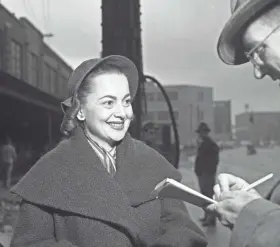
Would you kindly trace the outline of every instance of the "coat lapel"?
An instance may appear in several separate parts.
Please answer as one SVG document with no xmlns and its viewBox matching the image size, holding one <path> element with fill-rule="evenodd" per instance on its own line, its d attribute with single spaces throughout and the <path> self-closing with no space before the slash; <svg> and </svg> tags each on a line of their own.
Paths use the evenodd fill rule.
<svg viewBox="0 0 280 247">
<path fill-rule="evenodd" d="M 86 217 L 97 219 L 129 233 L 132 239 L 136 239 L 139 233 L 139 222 L 133 208 L 141 204 L 154 199 L 150 197 L 150 193 L 158 182 L 168 177 L 180 180 L 180 174 L 159 154 L 141 142 L 133 139 L 127 134 L 124 139 L 117 147 L 117 171 L 114 179 L 108 174 L 105 168 L 87 141 L 81 128 L 78 128 L 74 136 L 68 140 L 63 141 L 53 150 L 41 158 L 27 174 L 12 190 L 12 191 L 31 203 L 42 205 L 69 212 Z"/>
<path fill-rule="evenodd" d="M 52 151 L 43 157 L 17 185 L 11 190 L 32 203 L 43 205 L 70 212 L 87 217 L 94 218 L 112 225 L 117 225 L 127 230 L 134 237 L 138 236 L 139 229 L 128 198 L 122 188 L 107 172 L 99 159 L 88 143 L 81 129 L 78 128 L 74 137 L 61 143 Z M 130 163 L 129 159 L 126 164 Z M 121 149 L 120 153 L 124 153 Z"/>
<path fill-rule="evenodd" d="M 151 194 L 157 183 L 168 177 L 173 179 L 180 180 L 182 175 L 164 158 L 159 153 L 147 146 L 143 142 L 133 139 L 128 133 L 117 149 L 117 171 L 115 179 L 122 189 L 128 198 L 131 206 L 136 207 L 141 204 L 155 199 Z"/>
</svg>

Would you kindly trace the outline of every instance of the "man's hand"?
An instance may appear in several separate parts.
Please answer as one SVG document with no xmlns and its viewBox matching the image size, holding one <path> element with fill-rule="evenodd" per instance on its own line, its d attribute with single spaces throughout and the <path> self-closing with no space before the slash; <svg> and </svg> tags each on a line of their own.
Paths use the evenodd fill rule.
<svg viewBox="0 0 280 247">
<path fill-rule="evenodd" d="M 219 200 L 219 198 L 222 192 L 226 192 L 230 191 L 241 190 L 245 189 L 249 185 L 246 181 L 239 177 L 235 176 L 231 174 L 221 173 L 217 178 L 217 183 L 214 187 L 214 198 L 215 200 Z M 257 192 L 257 191 L 253 189 L 251 189 L 250 192 L 258 193 Z"/>
<path fill-rule="evenodd" d="M 232 191 L 222 192 L 220 195 L 219 200 L 217 203 L 209 205 L 206 209 L 211 212 L 216 214 L 223 225 L 232 229 L 236 222 L 236 220 L 244 207 L 253 200 L 261 198 L 261 197 L 258 193 L 242 191 L 240 190 L 234 190 L 236 191 Z"/>
<path fill-rule="evenodd" d="M 232 229 L 235 224 L 238 217 L 240 213 L 245 206 L 252 201 L 261 197 L 257 191 L 253 189 L 247 192 L 242 190 L 249 185 L 246 181 L 240 178 L 230 174 L 220 174 L 217 179 L 218 183 L 214 187 L 214 194 L 215 192 L 214 199 L 219 203 L 208 205 L 207 210 L 217 215 L 223 225 Z"/>
</svg>

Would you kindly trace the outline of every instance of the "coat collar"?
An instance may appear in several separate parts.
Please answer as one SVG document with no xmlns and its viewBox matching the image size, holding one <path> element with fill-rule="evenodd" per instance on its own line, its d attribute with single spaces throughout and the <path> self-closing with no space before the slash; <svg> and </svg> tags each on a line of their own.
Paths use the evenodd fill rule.
<svg viewBox="0 0 280 247">
<path fill-rule="evenodd" d="M 32 203 L 45 206 L 79 215 L 86 217 L 93 218 L 112 224 L 118 225 L 129 230 L 132 236 L 138 235 L 139 229 L 137 222 L 131 208 L 129 199 L 123 191 L 120 185 L 110 176 L 84 136 L 83 132 L 79 127 L 73 137 L 68 140 L 63 141 L 54 149 L 41 158 L 16 186 L 12 188 L 12 192 L 16 193 L 24 199 Z"/>
<path fill-rule="evenodd" d="M 31 203 L 42 205 L 84 216 L 97 219 L 124 227 L 128 229 L 133 229 L 132 233 L 136 234 L 139 230 L 137 220 L 132 208 L 151 199 L 150 193 L 156 184 L 166 177 L 171 177 L 176 179 L 180 179 L 178 172 L 169 165 L 165 159 L 153 150 L 149 148 L 142 143 L 133 139 L 127 134 L 123 140 L 117 147 L 117 172 L 114 178 L 110 176 L 97 156 L 90 146 L 81 128 L 78 128 L 74 136 L 67 140 L 62 141 L 55 149 L 51 151 L 41 158 L 20 182 L 12 189 L 12 191 Z"/>
</svg>

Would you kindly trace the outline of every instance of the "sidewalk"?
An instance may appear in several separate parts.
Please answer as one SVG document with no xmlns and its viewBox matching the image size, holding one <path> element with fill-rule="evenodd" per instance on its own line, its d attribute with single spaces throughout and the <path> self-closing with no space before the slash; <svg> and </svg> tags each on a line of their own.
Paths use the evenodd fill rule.
<svg viewBox="0 0 280 247">
<path fill-rule="evenodd" d="M 274 173 L 274 177 L 270 180 L 261 185 L 258 186 L 258 191 L 263 195 L 265 195 L 277 180 L 280 179 L 280 147 L 276 147 L 272 149 L 259 149 L 257 154 L 252 156 L 247 156 L 245 148 L 241 148 L 229 150 L 224 151 L 220 153 L 220 160 L 217 173 L 231 173 L 235 175 L 243 178 L 250 183 L 270 173 Z M 198 188 L 196 177 L 193 171 L 194 163 L 194 157 L 192 156 L 188 158 L 182 153 L 180 161 L 179 169 L 183 176 L 183 182 L 189 186 L 196 189 Z"/>
<path fill-rule="evenodd" d="M 243 178 L 249 182 L 252 182 L 269 173 L 274 173 L 274 178 L 257 187 L 257 189 L 264 197 L 280 176 L 280 147 L 276 147 L 272 149 L 259 149 L 257 155 L 247 156 L 245 148 L 241 148 L 222 151 L 220 154 L 220 161 L 218 171 L 218 173 L 224 172 L 231 173 Z M 225 247 L 229 246 L 229 243 L 231 231 L 218 223 L 216 227 L 202 228 L 207 236 L 209 241 L 208 247 Z M 198 182 L 193 170 L 194 164 L 194 157 L 188 157 L 182 153 L 181 156 L 179 169 L 183 177 L 183 183 L 194 189 L 199 191 Z M 203 211 L 199 208 L 190 204 L 186 203 L 188 209 L 189 209 L 191 216 L 196 223 L 200 225 L 198 218 L 202 216 Z"/>
</svg>

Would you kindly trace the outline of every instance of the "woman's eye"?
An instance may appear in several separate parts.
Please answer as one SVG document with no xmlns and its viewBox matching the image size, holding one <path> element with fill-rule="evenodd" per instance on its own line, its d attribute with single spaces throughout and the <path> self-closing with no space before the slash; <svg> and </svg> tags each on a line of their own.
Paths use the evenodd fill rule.
<svg viewBox="0 0 280 247">
<path fill-rule="evenodd" d="M 108 101 L 103 102 L 103 105 L 110 107 L 113 106 L 114 102 L 115 101 L 110 100 Z"/>
<path fill-rule="evenodd" d="M 131 103 L 131 99 L 126 99 L 124 102 L 125 106 L 129 106 Z"/>
</svg>

